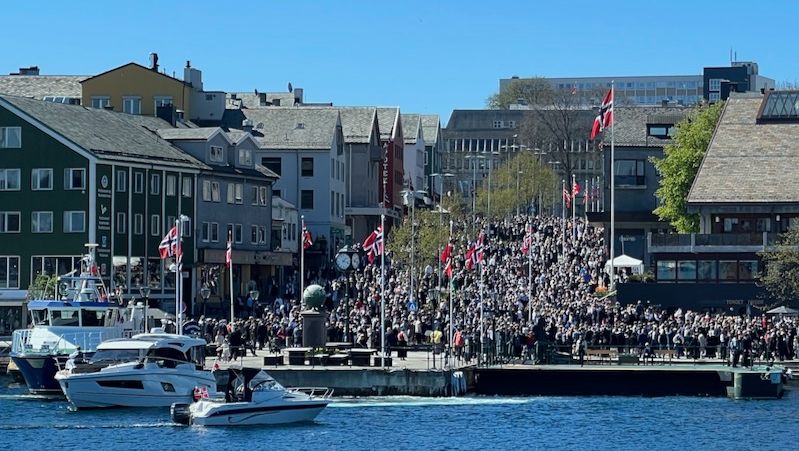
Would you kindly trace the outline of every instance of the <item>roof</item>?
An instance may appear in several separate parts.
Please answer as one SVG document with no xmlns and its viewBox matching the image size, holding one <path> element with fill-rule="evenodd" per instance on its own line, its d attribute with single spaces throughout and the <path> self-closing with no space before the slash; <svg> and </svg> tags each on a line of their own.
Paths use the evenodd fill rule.
<svg viewBox="0 0 799 451">
<path fill-rule="evenodd" d="M 387 140 L 391 138 L 393 134 L 393 130 L 395 123 L 395 121 L 399 113 L 399 107 L 379 107 L 376 108 L 381 140 Z"/>
<path fill-rule="evenodd" d="M 423 134 L 426 145 L 435 145 L 439 139 L 440 125 L 440 120 L 438 115 L 426 115 L 422 114 L 421 117 L 422 126 L 423 130 Z"/>
<path fill-rule="evenodd" d="M 342 129 L 345 143 L 369 143 L 373 128 L 376 112 L 375 107 L 334 107 L 340 112 L 341 116 Z"/>
<path fill-rule="evenodd" d="M 263 178 L 271 178 L 276 180 L 280 178 L 278 175 L 266 167 L 256 164 L 254 168 L 249 168 L 230 166 L 220 166 L 212 165 L 208 171 L 215 173 L 229 175 L 250 177 Z"/>
<path fill-rule="evenodd" d="M 115 71 L 131 66 L 141 69 L 150 73 L 156 74 L 166 78 L 177 83 L 185 85 L 190 85 L 192 84 L 184 81 L 166 74 L 166 73 L 156 71 L 146 67 L 134 62 L 130 62 L 114 68 L 113 68 L 96 75 L 86 78 L 80 82 L 81 84 L 94 79 L 98 78 Z"/>
<path fill-rule="evenodd" d="M 155 117 L 132 115 L 74 105 L 59 104 L 20 97 L 0 96 L 0 104 L 6 102 L 28 114 L 58 134 L 101 159 L 128 162 L 145 161 L 151 163 L 155 160 L 166 165 L 194 168 L 206 168 L 206 165 L 173 146 L 167 141 L 160 138 L 154 132 L 158 129 L 170 127 L 169 123 Z"/>
<path fill-rule="evenodd" d="M 340 113 L 335 109 L 320 107 L 296 107 L 294 108 L 281 108 L 247 109 L 241 110 L 245 117 L 251 120 L 253 125 L 253 133 L 261 148 L 278 150 L 285 149 L 328 149 L 332 146 L 333 137 Z"/>
<path fill-rule="evenodd" d="M 221 130 L 219 127 L 199 127 L 195 128 L 186 128 L 182 129 L 176 128 L 160 128 L 156 131 L 160 137 L 167 140 L 208 140 L 217 132 Z"/>
<path fill-rule="evenodd" d="M 654 106 L 652 107 L 618 107 L 614 109 L 613 132 L 616 146 L 627 147 L 662 147 L 673 141 L 670 139 L 664 139 L 648 136 L 647 131 L 647 124 L 677 124 L 694 110 L 690 107 L 666 107 Z M 610 132 L 606 132 L 602 138 L 607 144 L 610 140 Z"/>
<path fill-rule="evenodd" d="M 47 96 L 61 96 L 77 98 L 81 98 L 82 92 L 81 85 L 81 81 L 89 77 L 84 75 L 61 76 L 49 75 L 42 76 L 22 75 L 6 75 L 0 77 L 0 94 L 4 94 L 17 96 L 34 98 L 40 100 Z"/>
<path fill-rule="evenodd" d="M 799 123 L 770 123 L 756 124 L 756 118 L 764 96 L 758 94 L 733 94 L 727 101 L 687 199 L 689 203 L 772 203 L 799 202 L 799 180 L 792 169 L 799 163 Z"/>
<path fill-rule="evenodd" d="M 419 114 L 401 114 L 402 121 L 403 127 L 404 143 L 411 144 L 415 144 L 417 140 L 417 137 L 421 123 Z"/>
</svg>

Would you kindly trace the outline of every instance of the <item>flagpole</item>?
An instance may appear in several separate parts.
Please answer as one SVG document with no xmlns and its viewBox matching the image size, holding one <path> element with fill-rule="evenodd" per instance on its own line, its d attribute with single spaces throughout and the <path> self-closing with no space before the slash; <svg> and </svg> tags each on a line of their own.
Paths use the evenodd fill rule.
<svg viewBox="0 0 799 451">
<path fill-rule="evenodd" d="M 449 338 L 450 350 L 452 347 L 454 336 L 454 328 L 453 321 L 454 323 L 453 302 L 452 292 L 453 290 L 453 282 L 451 276 L 449 279 L 449 310 L 450 314 L 449 329 Z M 450 220 L 449 235 L 451 241 L 453 226 L 453 222 L 454 221 Z M 451 254 L 448 259 L 452 258 Z"/>
<path fill-rule="evenodd" d="M 381 368 L 385 368 L 385 350 L 386 352 L 385 343 L 385 268 L 385 230 L 384 226 L 385 220 L 385 214 L 381 214 L 381 229 L 383 244 L 383 248 L 381 254 L 381 278 L 380 282 L 381 286 L 380 304 L 381 314 L 381 321 L 379 330 L 381 341 Z"/>
<path fill-rule="evenodd" d="M 230 283 L 230 291 L 229 295 L 230 301 L 230 319 L 232 325 L 234 316 L 234 308 L 233 285 L 233 269 L 232 252 L 230 261 L 231 260 L 228 266 L 229 277 Z M 232 250 L 232 240 L 231 233 L 228 233 L 228 239 L 229 245 Z"/>
<path fill-rule="evenodd" d="M 614 135 L 615 129 L 614 105 L 611 103 L 611 149 L 610 162 L 611 166 L 610 171 L 610 255 L 610 285 L 609 292 L 613 291 L 615 287 L 614 276 L 615 272 L 614 267 L 615 239 L 615 139 Z M 615 101 L 615 89 L 614 80 L 611 83 L 611 102 Z"/>
<path fill-rule="evenodd" d="M 528 315 L 529 319 L 530 327 L 532 327 L 532 305 L 533 301 L 532 296 L 532 235 L 532 228 L 528 222 L 527 229 L 528 237 Z"/>
<path fill-rule="evenodd" d="M 175 291 L 176 295 L 176 325 L 177 327 L 176 332 L 179 336 L 183 334 L 182 326 L 183 320 L 182 315 L 181 282 L 182 246 L 182 231 L 180 214 L 175 222 L 178 246 L 175 255 L 176 260 L 175 265 L 176 287 Z"/>
<path fill-rule="evenodd" d="M 576 175 L 572 173 L 572 207 L 572 240 L 576 240 L 576 201 L 577 203 L 576 194 L 577 194 L 575 189 L 576 187 Z"/>
<path fill-rule="evenodd" d="M 565 179 L 562 179 L 562 223 L 563 221 L 562 228 L 562 257 L 566 258 L 565 257 L 566 235 L 566 198 L 567 192 L 566 190 Z"/>
<path fill-rule="evenodd" d="M 304 215 L 301 215 L 301 236 L 299 241 L 300 261 L 300 280 L 298 297 L 301 303 L 304 290 L 304 256 L 306 233 L 306 228 L 304 220 Z"/>
<path fill-rule="evenodd" d="M 588 179 L 585 179 L 584 182 L 585 184 L 583 188 L 584 194 L 583 199 L 584 197 L 584 214 L 587 224 L 587 214 L 589 211 L 589 206 L 590 198 L 589 193 L 591 193 Z"/>
</svg>

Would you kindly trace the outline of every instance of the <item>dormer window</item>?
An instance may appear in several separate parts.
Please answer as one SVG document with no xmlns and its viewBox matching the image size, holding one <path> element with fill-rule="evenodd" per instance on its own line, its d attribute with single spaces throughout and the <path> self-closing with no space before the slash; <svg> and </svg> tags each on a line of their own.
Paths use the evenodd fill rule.
<svg viewBox="0 0 799 451">
<path fill-rule="evenodd" d="M 215 162 L 220 162 L 218 163 L 224 162 L 224 152 L 222 147 L 220 146 L 210 146 L 210 161 Z"/>
<path fill-rule="evenodd" d="M 668 139 L 673 137 L 676 127 L 672 124 L 647 124 L 647 136 L 652 137 L 663 139 Z"/>
<path fill-rule="evenodd" d="M 768 91 L 763 99 L 757 118 L 757 123 L 795 123 L 799 122 L 799 91 Z"/>
<path fill-rule="evenodd" d="M 252 151 L 249 149 L 239 149 L 238 154 L 239 152 L 239 164 L 244 165 L 252 165 Z"/>
</svg>

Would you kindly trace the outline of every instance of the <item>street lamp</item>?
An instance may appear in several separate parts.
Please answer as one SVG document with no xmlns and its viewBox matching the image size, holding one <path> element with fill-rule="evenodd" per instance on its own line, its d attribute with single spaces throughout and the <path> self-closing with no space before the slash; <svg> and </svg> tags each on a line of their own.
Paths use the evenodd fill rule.
<svg viewBox="0 0 799 451">
<path fill-rule="evenodd" d="M 474 225 L 476 221 L 476 173 L 477 163 L 476 161 L 472 163 L 473 168 L 472 193 L 472 214 L 473 218 L 472 223 L 472 231 L 474 234 Z M 486 159 L 487 157 L 483 155 L 466 155 L 464 158 L 468 160 L 479 159 Z"/>
<path fill-rule="evenodd" d="M 253 309 L 250 314 L 253 314 L 255 310 L 255 306 L 259 297 L 260 293 L 258 290 L 250 290 L 249 294 L 253 301 Z"/>
<path fill-rule="evenodd" d="M 346 282 L 345 291 L 345 332 L 346 340 L 349 344 L 353 342 L 350 332 L 350 327 L 349 323 L 350 317 L 350 277 L 351 273 L 359 268 L 361 264 L 361 257 L 358 250 L 347 244 L 339 250 L 335 256 L 335 262 L 337 269 L 345 275 Z"/>
<path fill-rule="evenodd" d="M 207 303 L 210 297 L 211 291 L 207 284 L 204 284 L 200 291 L 201 298 L 203 299 L 203 311 L 202 313 L 204 317 L 206 315 L 206 311 Z"/>
<path fill-rule="evenodd" d="M 150 286 L 144 285 L 140 285 L 139 288 L 140 295 L 144 300 L 144 312 L 143 310 L 144 318 L 144 331 L 146 334 L 149 330 L 148 319 L 148 311 L 149 297 L 151 290 Z"/>
</svg>

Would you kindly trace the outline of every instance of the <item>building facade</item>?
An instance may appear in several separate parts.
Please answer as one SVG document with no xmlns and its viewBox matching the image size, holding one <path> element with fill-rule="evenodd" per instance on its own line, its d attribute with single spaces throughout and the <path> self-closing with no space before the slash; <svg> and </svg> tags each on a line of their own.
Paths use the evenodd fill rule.
<svg viewBox="0 0 799 451">
<path fill-rule="evenodd" d="M 426 145 L 424 137 L 421 119 L 421 115 L 417 114 L 402 114 L 404 142 L 403 168 L 404 176 L 406 181 L 403 189 L 409 189 L 409 184 L 415 191 L 424 189 L 425 183 L 425 157 Z M 424 202 L 424 197 L 423 193 L 414 193 L 419 202 Z"/>
<path fill-rule="evenodd" d="M 444 145 L 441 136 L 441 127 L 440 120 L 438 115 L 429 115 L 421 114 L 422 129 L 425 143 L 424 168 L 425 182 L 423 186 L 431 200 L 431 203 L 440 198 L 441 192 L 441 185 L 440 180 L 435 180 L 436 176 L 432 174 L 443 174 L 442 162 Z"/>
</svg>

